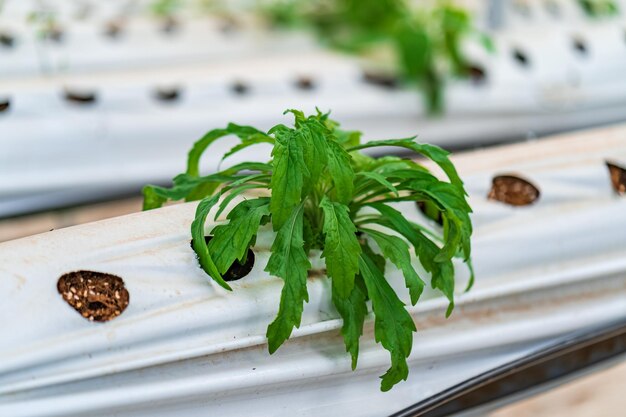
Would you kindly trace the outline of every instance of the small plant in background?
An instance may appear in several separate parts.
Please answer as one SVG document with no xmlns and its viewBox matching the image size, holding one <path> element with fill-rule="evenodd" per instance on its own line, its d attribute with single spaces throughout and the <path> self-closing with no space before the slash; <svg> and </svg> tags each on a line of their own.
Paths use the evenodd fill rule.
<svg viewBox="0 0 626 417">
<path fill-rule="evenodd" d="M 272 354 L 291 334 L 294 327 L 299 327 L 304 303 L 308 301 L 307 278 L 311 269 L 310 256 L 317 253 L 324 259 L 327 275 L 332 282 L 332 300 L 343 321 L 342 332 L 347 350 L 352 357 L 352 368 L 356 367 L 361 335 L 370 300 L 375 319 L 375 338 L 391 355 L 391 367 L 382 377 L 381 389 L 385 391 L 408 376 L 407 358 L 411 351 L 415 325 L 404 304 L 386 280 L 385 271 L 388 261 L 402 271 L 412 304 L 417 304 L 425 284 L 412 265 L 411 248 L 430 277 L 432 287 L 441 291 L 449 300 L 448 316 L 453 309 L 455 281 L 452 259 L 458 256 L 470 265 L 470 237 L 472 230 L 464 186 L 446 152 L 435 146 L 417 143 L 414 138 L 375 141 L 360 144 L 360 132 L 341 130 L 336 122 L 320 112 L 308 117 L 298 110 L 288 110 L 295 118 L 294 126 L 276 125 L 266 133 L 252 127 L 230 124 L 225 128 L 210 131 L 194 145 L 189 154 L 186 173 L 175 176 L 172 188 L 149 186 L 144 187 L 144 209 L 155 209 L 170 200 L 200 200 L 191 229 L 193 247 L 204 270 L 223 288 L 232 289 L 222 276 L 236 261 L 245 262 L 249 248 L 253 246 L 260 226 L 271 223 L 275 236 L 265 271 L 285 281 L 277 316 L 267 329 L 269 350 Z M 268 163 L 245 162 L 206 176 L 199 176 L 199 162 L 202 155 L 215 140 L 229 135 L 237 136 L 241 142 L 224 155 L 223 160 L 248 147 L 263 143 L 273 145 L 272 158 Z M 406 219 L 392 204 L 404 201 L 427 203 L 441 214 L 443 228 L 442 238 Z M 364 155 L 359 150 L 382 146 L 398 147 L 413 151 L 434 161 L 447 175 L 449 182 L 440 180 L 416 162 L 394 156 L 375 158 Z M 216 207 L 215 220 L 237 196 L 251 190 L 266 191 L 267 196 L 243 199 L 227 215 L 228 222 L 213 227 L 208 245 L 205 240 L 205 223 L 211 209 Z"/>
<path fill-rule="evenodd" d="M 310 26 L 317 32 L 323 41 L 334 47 L 350 52 L 372 57 L 381 56 L 385 62 L 389 53 L 395 57 L 397 73 L 409 84 L 416 84 L 423 92 L 428 110 L 433 114 L 443 111 L 443 92 L 446 80 L 450 76 L 467 77 L 473 74 L 473 67 L 461 50 L 461 42 L 475 36 L 489 51 L 493 50 L 492 40 L 474 28 L 470 14 L 463 8 L 455 6 L 452 2 L 446 1 L 415 7 L 406 0 L 338 0 L 334 1 L 320 0 L 309 1 L 297 0 L 283 0 L 263 3 L 262 11 L 275 26 L 283 27 Z"/>
<path fill-rule="evenodd" d="M 613 0 L 577 0 L 580 6 L 588 16 L 596 18 L 603 17 L 615 16 L 619 14 L 619 9 L 617 3 Z"/>
</svg>

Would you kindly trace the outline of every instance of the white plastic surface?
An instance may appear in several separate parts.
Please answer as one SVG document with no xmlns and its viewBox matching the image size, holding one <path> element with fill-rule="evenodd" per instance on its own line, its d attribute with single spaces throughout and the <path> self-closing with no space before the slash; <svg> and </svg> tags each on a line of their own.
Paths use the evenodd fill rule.
<svg viewBox="0 0 626 417">
<path fill-rule="evenodd" d="M 481 372 L 525 354 L 570 331 L 626 318 L 626 205 L 626 199 L 612 193 L 603 159 L 626 160 L 626 126 L 538 143 L 514 146 L 457 156 L 456 162 L 469 189 L 475 227 L 472 253 L 478 280 L 472 292 L 458 295 L 457 308 L 450 319 L 443 319 L 447 302 L 431 290 L 417 306 L 409 308 L 419 330 L 415 336 L 409 379 L 388 393 L 380 393 L 378 377 L 388 366 L 389 355 L 373 342 L 372 321 L 368 320 L 362 342 L 358 370 L 353 373 L 338 330 L 340 323 L 329 301 L 329 287 L 326 277 L 309 278 L 310 303 L 306 304 L 302 325 L 276 354 L 268 355 L 264 330 L 275 314 L 282 281 L 263 272 L 271 233 L 262 232 L 255 248 L 256 262 L 251 274 L 233 284 L 232 294 L 211 283 L 200 269 L 188 241 L 195 204 L 185 204 L 56 231 L 0 245 L 0 292 L 5 295 L 0 312 L 0 416 L 106 416 L 283 415 L 375 416 L 389 414 Z M 130 306 L 118 319 L 102 324 L 88 322 L 70 308 L 55 290 L 59 275 L 81 268 L 121 275 L 130 293 Z M 532 206 L 516 208 L 485 200 L 493 175 L 510 172 L 522 174 L 541 189 L 541 199 Z M 388 267 L 387 279 L 399 290 L 404 286 L 398 272 Z M 425 221 L 411 204 L 399 206 L 408 218 Z M 460 291 L 468 274 L 458 266 Z"/>
<path fill-rule="evenodd" d="M 18 44 L 13 49 L 0 49 L 0 96 L 10 96 L 11 108 L 0 116 L 0 217 L 44 207 L 33 195 L 46 195 L 46 200 L 87 200 L 110 195 L 112 191 L 127 192 L 150 182 L 164 183 L 184 170 L 185 155 L 193 142 L 210 129 L 223 126 L 230 121 L 266 128 L 288 119 L 279 115 L 288 108 L 331 110 L 345 128 L 362 130 L 367 138 L 420 136 L 420 140 L 445 146 L 471 146 L 624 120 L 626 112 L 626 45 L 623 15 L 607 19 L 586 19 L 574 5 L 575 0 L 561 0 L 561 17 L 553 17 L 540 1 L 528 2 L 532 15 L 525 17 L 511 1 L 505 4 L 505 25 L 491 34 L 497 52 L 490 54 L 471 40 L 464 47 L 472 62 L 485 70 L 486 79 L 482 84 L 466 80 L 450 80 L 446 89 L 446 115 L 435 118 L 426 117 L 421 96 L 413 89 L 390 90 L 363 82 L 361 62 L 322 50 L 311 36 L 297 32 L 269 32 L 245 25 L 233 33 L 221 33 L 215 20 L 197 15 L 183 16 L 181 32 L 165 37 L 147 16 L 133 16 L 127 36 L 113 41 L 101 35 L 101 26 L 114 13 L 106 7 L 96 7 L 91 20 L 80 21 L 72 18 L 75 6 L 60 2 L 69 38 L 62 45 L 46 44 L 43 51 L 51 56 L 38 63 L 35 43 Z M 96 91 L 97 103 L 83 106 L 62 100 L 63 88 Z M 171 103 L 158 102 L 153 98 L 156 87 L 180 86 L 181 99 Z M 215 171 L 221 152 L 233 143 L 223 142 L 204 160 L 206 171 Z M 311 78 L 315 88 L 309 91 L 296 88 L 295 81 L 302 76 Z M 233 94 L 230 87 L 239 80 L 250 87 L 246 95 Z M 473 2 L 480 24 L 488 28 L 487 21 L 481 21 L 487 2 Z M 23 12 L 28 7 L 9 1 L 4 14 Z M 527 67 L 513 57 L 516 50 L 527 57 Z M 53 68 L 42 77 L 34 69 L 42 65 Z M 576 39 L 584 44 L 586 53 L 574 48 Z M 262 153 L 252 151 L 243 158 L 259 157 Z"/>
</svg>

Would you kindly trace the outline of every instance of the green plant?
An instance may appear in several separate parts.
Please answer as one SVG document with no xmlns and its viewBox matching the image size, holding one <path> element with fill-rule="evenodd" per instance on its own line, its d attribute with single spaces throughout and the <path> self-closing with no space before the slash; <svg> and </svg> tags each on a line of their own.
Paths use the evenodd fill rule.
<svg viewBox="0 0 626 417">
<path fill-rule="evenodd" d="M 343 130 L 325 114 L 319 113 L 307 117 L 298 110 L 287 110 L 295 116 L 295 126 L 276 125 L 266 133 L 251 127 L 233 124 L 209 132 L 195 144 L 189 153 L 187 171 L 175 177 L 171 188 L 148 186 L 144 188 L 144 209 L 161 207 L 168 200 L 200 200 L 191 229 L 193 247 L 203 268 L 222 288 L 231 289 L 222 276 L 236 260 L 244 261 L 249 248 L 254 245 L 259 226 L 270 222 L 276 234 L 265 271 L 284 280 L 278 314 L 267 330 L 269 350 L 272 354 L 290 335 L 294 327 L 299 327 L 304 303 L 308 301 L 307 278 L 311 265 L 308 258 L 312 251 L 321 251 L 332 286 L 332 300 L 343 321 L 342 332 L 354 369 L 357 363 L 359 342 L 370 299 L 375 319 L 375 337 L 391 355 L 391 367 L 382 377 L 381 390 L 387 390 L 408 376 L 407 358 L 412 348 L 412 335 L 416 327 L 405 306 L 385 279 L 385 267 L 387 259 L 403 273 L 413 306 L 417 302 L 425 283 L 413 268 L 410 252 L 411 245 L 424 269 L 430 273 L 432 287 L 441 291 L 449 300 L 448 316 L 454 307 L 454 257 L 461 257 L 470 265 L 470 237 L 472 230 L 463 184 L 445 151 L 435 146 L 417 143 L 414 138 L 374 141 L 360 144 L 360 132 Z M 224 159 L 250 146 L 265 143 L 273 145 L 272 158 L 268 163 L 245 162 L 206 176 L 199 176 L 199 162 L 202 155 L 215 140 L 228 135 L 236 135 L 241 142 L 224 155 Z M 443 221 L 442 238 L 437 237 L 429 230 L 406 219 L 392 204 L 401 201 L 424 202 L 441 214 Z M 415 161 L 394 156 L 375 158 L 361 154 L 360 149 L 388 146 L 408 149 L 433 160 L 447 175 L 449 182 L 440 180 Z M 227 215 L 228 222 L 216 226 L 211 230 L 212 240 L 205 244 L 205 223 L 210 210 L 217 206 L 215 220 L 236 197 L 252 189 L 270 191 L 272 195 L 243 199 Z"/>
<path fill-rule="evenodd" d="M 619 8 L 617 4 L 614 0 L 578 0 L 578 3 L 585 13 L 589 16 L 595 18 L 611 16 L 615 16 L 619 14 Z"/>
<path fill-rule="evenodd" d="M 490 39 L 474 28 L 470 14 L 463 8 L 455 6 L 451 1 L 439 1 L 429 5 L 416 6 L 406 0 L 276 0 L 262 6 L 261 10 L 275 26 L 284 27 L 311 26 L 322 40 L 333 47 L 349 52 L 376 57 L 391 55 L 395 61 L 395 70 L 407 84 L 416 84 L 423 92 L 428 110 L 432 113 L 439 113 L 444 109 L 443 94 L 446 80 L 452 76 L 465 77 L 471 75 L 472 65 L 462 52 L 461 43 L 468 38 L 477 37 L 487 50 L 492 51 L 494 47 Z"/>
</svg>

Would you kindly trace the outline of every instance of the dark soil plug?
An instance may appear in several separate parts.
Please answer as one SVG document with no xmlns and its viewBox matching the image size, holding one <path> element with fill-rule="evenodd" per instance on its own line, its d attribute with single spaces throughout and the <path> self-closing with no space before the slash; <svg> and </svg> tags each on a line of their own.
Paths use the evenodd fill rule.
<svg viewBox="0 0 626 417">
<path fill-rule="evenodd" d="M 530 61 L 526 54 L 522 51 L 518 49 L 514 49 L 513 52 L 513 57 L 514 59 L 520 66 L 525 67 L 529 67 L 530 65 Z"/>
<path fill-rule="evenodd" d="M 315 84 L 311 78 L 310 77 L 302 76 L 297 79 L 295 85 L 298 89 L 308 91 L 312 90 L 315 88 Z"/>
<path fill-rule="evenodd" d="M 586 44 L 583 40 L 579 38 L 574 38 L 576 39 L 573 39 L 572 45 L 575 51 L 579 53 L 581 55 L 587 55 L 588 51 L 587 45 Z"/>
<path fill-rule="evenodd" d="M 613 189 L 618 194 L 622 195 L 626 194 L 626 168 L 619 166 L 612 162 L 606 161 L 607 168 L 608 168 Z"/>
<path fill-rule="evenodd" d="M 5 48 L 13 48 L 15 45 L 15 40 L 14 36 L 8 33 L 4 32 L 0 32 L 0 45 Z"/>
<path fill-rule="evenodd" d="M 60 43 L 63 41 L 64 37 L 64 32 L 61 28 L 57 26 L 53 26 L 46 29 L 43 35 L 45 39 L 51 41 L 55 43 Z"/>
<path fill-rule="evenodd" d="M 123 34 L 124 26 L 123 22 L 118 20 L 112 20 L 105 24 L 104 34 L 109 38 L 113 39 L 117 39 Z"/>
<path fill-rule="evenodd" d="M 399 85 L 399 78 L 394 75 L 382 73 L 377 73 L 366 71 L 363 74 L 363 80 L 367 83 L 390 89 L 396 89 Z"/>
<path fill-rule="evenodd" d="M 240 81 L 236 81 L 231 87 L 231 89 L 235 94 L 240 95 L 244 95 L 248 93 L 249 93 L 250 87 L 246 84 Z"/>
<path fill-rule="evenodd" d="M 57 283 L 57 290 L 64 300 L 82 316 L 89 321 L 106 322 L 119 316 L 125 310 L 129 303 L 129 294 L 121 277 L 109 274 L 91 271 L 82 270 L 61 275 Z"/>
<path fill-rule="evenodd" d="M 492 187 L 488 195 L 488 199 L 497 201 L 514 206 L 522 206 L 529 205 L 537 201 L 540 195 L 539 189 L 528 181 L 519 177 L 511 175 L 501 175 L 493 178 L 492 183 Z"/>
<path fill-rule="evenodd" d="M 81 104 L 91 104 L 97 102 L 97 96 L 95 92 L 91 91 L 74 91 L 70 89 L 65 89 L 64 95 L 65 101 Z"/>
<path fill-rule="evenodd" d="M 6 99 L 0 99 L 0 113 L 8 111 L 10 107 L 10 101 L 7 97 Z"/>
<path fill-rule="evenodd" d="M 174 17 L 172 16 L 168 16 L 163 19 L 161 26 L 161 31 L 166 34 L 170 35 L 176 33 L 180 28 L 180 24 L 178 20 Z"/>
<path fill-rule="evenodd" d="M 469 64 L 466 69 L 467 74 L 474 84 L 478 85 L 486 83 L 487 77 L 486 72 L 484 68 L 478 65 L 474 64 Z"/>
<path fill-rule="evenodd" d="M 223 274 L 222 278 L 226 281 L 235 281 L 240 279 L 248 275 L 254 266 L 255 258 L 254 252 L 249 248 L 246 257 L 245 262 L 242 263 L 237 260 L 236 259 L 229 269 Z M 208 244 L 212 238 L 212 236 L 205 236 L 205 242 Z M 193 239 L 190 243 L 193 249 Z"/>
<path fill-rule="evenodd" d="M 157 87 L 154 94 L 155 98 L 160 101 L 166 102 L 170 102 L 177 101 L 180 97 L 181 93 L 180 88 L 174 87 Z"/>
</svg>

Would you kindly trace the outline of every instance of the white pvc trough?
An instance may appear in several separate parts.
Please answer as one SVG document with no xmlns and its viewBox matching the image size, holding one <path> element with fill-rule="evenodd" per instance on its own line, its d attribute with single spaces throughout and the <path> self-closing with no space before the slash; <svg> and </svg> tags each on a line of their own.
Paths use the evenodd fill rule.
<svg viewBox="0 0 626 417">
<path fill-rule="evenodd" d="M 280 121 L 279 114 L 288 108 L 333 110 L 333 116 L 347 128 L 366 131 L 366 138 L 405 137 L 419 133 L 421 140 L 445 146 L 471 146 L 624 120 L 626 109 L 626 46 L 623 15 L 608 19 L 586 19 L 573 0 L 555 1 L 561 13 L 557 18 L 539 1 L 528 2 L 529 13 L 521 12 L 516 2 L 504 2 L 502 26 L 491 33 L 497 52 L 490 54 L 470 40 L 464 47 L 472 62 L 485 71 L 486 80 L 480 84 L 469 80 L 451 80 L 446 89 L 446 115 L 427 119 L 422 100 L 414 90 L 391 90 L 364 83 L 360 62 L 321 50 L 312 37 L 298 32 L 276 33 L 245 26 L 229 36 L 218 31 L 214 20 L 202 16 L 182 14 L 183 31 L 170 37 L 159 32 L 145 15 L 130 15 L 128 36 L 113 40 L 102 35 L 102 25 L 124 6 L 94 4 L 94 15 L 85 20 L 75 20 L 76 5 L 65 2 L 47 2 L 60 16 L 68 32 L 66 43 L 41 45 L 45 63 L 38 63 L 37 43 L 24 18 L 32 3 L 7 1 L 2 24 L 24 38 L 13 49 L 0 48 L 0 102 L 7 96 L 11 107 L 0 115 L 0 217 L 57 205 L 90 200 L 132 191 L 149 182 L 165 182 L 183 170 L 185 156 L 192 143 L 206 131 L 232 121 L 267 128 Z M 63 101 L 64 90 L 96 93 L 96 102 L 84 105 Z M 179 101 L 161 103 L 154 98 L 157 87 L 180 87 Z M 481 27 L 488 29 L 486 2 L 469 2 Z M 207 156 L 204 167 L 212 172 L 230 142 L 221 142 L 214 155 Z M 313 90 L 299 89 L 295 83 L 303 76 L 313 81 Z M 242 95 L 231 91 L 236 81 L 246 84 L 248 92 Z M 47 77 L 33 69 L 44 64 L 51 68 Z M 515 54 L 524 55 L 527 65 L 520 63 Z M 619 2 L 621 9 L 626 11 L 626 2 Z"/>
<path fill-rule="evenodd" d="M 389 354 L 373 341 L 371 317 L 366 323 L 357 371 L 353 373 L 338 330 L 341 324 L 329 300 L 329 286 L 326 277 L 309 278 L 310 301 L 305 307 L 302 325 L 272 357 L 267 352 L 265 329 L 275 314 L 282 281 L 262 273 L 268 254 L 269 231 L 262 233 L 255 248 L 256 260 L 250 275 L 232 283 L 233 292 L 227 292 L 212 283 L 199 267 L 189 242 L 195 203 L 185 204 L 46 233 L 0 245 L 0 291 L 5 297 L 0 306 L 0 416 L 179 416 L 183 415 L 330 416 L 377 416 L 390 414 L 475 375 L 536 350 L 565 333 L 626 318 L 626 198 L 613 193 L 603 160 L 626 161 L 626 126 L 541 142 L 460 155 L 455 159 L 469 190 L 475 228 L 472 253 L 478 281 L 470 293 L 458 294 L 456 312 L 445 320 L 446 300 L 431 290 L 410 312 L 418 328 L 411 357 L 409 379 L 387 393 L 380 393 L 378 376 L 388 367 Z M 55 289 L 60 275 L 75 270 L 90 270 L 122 276 L 131 297 L 128 309 L 108 323 L 91 323 L 69 307 Z M 516 208 L 486 199 L 492 176 L 504 173 L 523 175 L 541 189 L 541 198 L 531 206 Z M 410 204 L 398 206 L 408 218 L 423 222 L 421 214 Z M 403 288 L 402 278 L 390 268 L 386 277 L 396 288 Z M 463 267 L 457 265 L 460 291 L 467 277 Z"/>
</svg>

